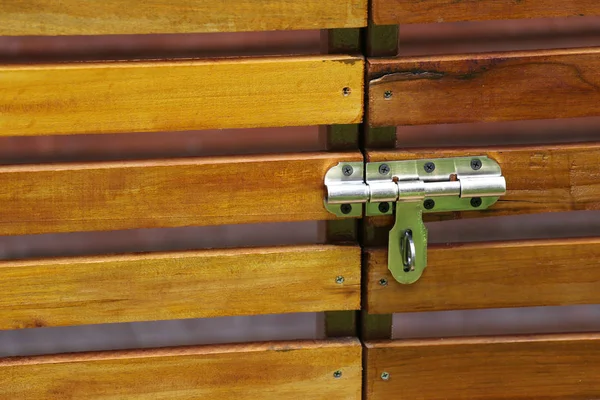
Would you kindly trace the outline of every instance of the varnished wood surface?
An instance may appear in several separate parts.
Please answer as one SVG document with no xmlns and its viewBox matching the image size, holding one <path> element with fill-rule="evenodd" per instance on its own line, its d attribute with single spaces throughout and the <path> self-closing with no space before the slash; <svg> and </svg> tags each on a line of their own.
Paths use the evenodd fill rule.
<svg viewBox="0 0 600 400">
<path fill-rule="evenodd" d="M 360 122 L 362 117 L 363 62 L 361 58 L 346 56 L 306 56 L 308 57 L 246 58 L 223 60 L 198 60 L 17 65 L 0 67 L 0 136 L 120 133 L 125 132 L 176 131 L 210 129 L 347 124 Z"/>
<path fill-rule="evenodd" d="M 57 2 L 38 0 L 3 0 L 0 4 L 0 35 L 96 35 L 164 33 L 231 32 L 277 30 L 338 28 L 361 27 L 366 25 L 367 7 L 367 0 L 223 0 L 219 1 L 201 0 L 148 0 L 141 3 L 133 0 L 64 0 Z"/>
<path fill-rule="evenodd" d="M 308 246 L 192 251 L 186 252 L 138 254 L 0 262 L 0 329 L 5 329 L 175 319 L 338 310 L 360 309 L 360 248 L 351 246 L 312 245 Z M 337 276 L 344 277 L 343 283 L 336 283 Z"/>
<path fill-rule="evenodd" d="M 369 152 L 369 161 L 380 161 L 469 156 L 487 156 L 500 164 L 503 176 L 506 178 L 507 192 L 496 204 L 485 210 L 448 213 L 433 213 L 424 215 L 426 220 L 435 220 L 454 219 L 464 217 L 478 217 L 519 214 L 600 209 L 600 143 L 582 143 L 547 146 L 519 146 L 502 148 L 486 147 L 482 148 L 422 149 L 375 152 Z"/>
<path fill-rule="evenodd" d="M 323 179 L 327 170 L 342 161 L 362 161 L 362 154 L 357 153 L 312 153 L 257 156 L 177 159 L 121 162 L 105 162 L 62 164 L 43 164 L 0 167 L 0 184 L 3 188 L 0 198 L 0 235 L 11 235 L 61 232 L 113 230 L 143 228 L 193 226 L 291 221 L 324 220 L 338 218 L 326 210 L 323 203 L 326 194 Z"/>
<path fill-rule="evenodd" d="M 368 68 L 370 77 L 368 122 L 372 126 L 386 126 L 516 120 L 548 119 L 593 116 L 600 116 L 600 48 L 533 51 L 383 59 L 370 60 Z"/>
<path fill-rule="evenodd" d="M 372 0 L 372 17 L 375 24 L 388 25 L 464 21 L 477 21 L 561 17 L 578 17 L 600 15 L 600 4 L 595 0 L 571 0 L 567 2 L 560 2 L 556 0 L 491 1 L 433 0 L 429 1 L 417 0 Z"/>
<path fill-rule="evenodd" d="M 565 239 L 443 245 L 429 245 L 428 250 L 428 265 L 421 279 L 412 285 L 401 285 L 395 281 L 388 269 L 386 249 L 370 249 L 367 254 L 367 302 L 366 307 L 371 314 L 382 313 L 433 311 L 464 309 L 551 306 L 600 303 L 600 271 L 597 267 L 597 261 L 600 257 L 600 238 L 584 239 Z M 380 284 L 381 278 L 389 281 L 385 287 Z"/>
<path fill-rule="evenodd" d="M 600 398 L 600 382 L 597 378 L 600 374 L 600 335 L 591 333 L 520 337 L 461 338 L 453 339 L 408 340 L 368 343 L 366 351 L 367 359 L 366 400 L 414 399 L 442 400 L 475 399 L 499 400 L 512 399 L 590 400 Z M 383 372 L 389 373 L 389 380 L 380 379 Z"/>
<path fill-rule="evenodd" d="M 175 399 L 179 400 L 200 399 L 228 400 L 233 399 L 253 400 L 260 399 L 278 400 L 287 399 L 359 400 L 361 387 L 361 347 L 356 339 L 324 341 L 273 342 L 253 344 L 227 345 L 75 354 L 9 359 L 0 360 L 0 397 L 7 399 L 29 400 L 48 399 Z M 336 370 L 343 374 L 337 379 L 333 376 Z"/>
</svg>

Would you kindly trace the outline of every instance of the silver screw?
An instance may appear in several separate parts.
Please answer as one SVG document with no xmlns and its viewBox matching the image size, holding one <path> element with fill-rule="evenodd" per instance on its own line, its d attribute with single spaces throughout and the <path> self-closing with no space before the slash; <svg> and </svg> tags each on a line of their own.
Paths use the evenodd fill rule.
<svg viewBox="0 0 600 400">
<path fill-rule="evenodd" d="M 383 372 L 381 375 L 381 379 L 386 381 L 389 380 L 390 376 L 391 375 L 387 372 Z"/>
<path fill-rule="evenodd" d="M 342 171 L 345 176 L 349 176 L 352 175 L 353 171 L 353 167 L 349 165 L 345 165 L 342 167 Z"/>
<path fill-rule="evenodd" d="M 340 370 L 334 372 L 333 377 L 336 379 L 338 379 L 342 377 L 342 371 L 338 371 Z"/>
<path fill-rule="evenodd" d="M 387 286 L 388 284 L 388 280 L 384 278 L 382 278 L 379 280 L 379 284 L 382 286 Z"/>
<path fill-rule="evenodd" d="M 393 92 L 390 90 L 388 90 L 384 92 L 384 99 L 388 100 L 392 98 Z"/>
<path fill-rule="evenodd" d="M 345 280 L 346 279 L 342 276 L 337 276 L 336 279 L 336 283 L 339 284 L 343 284 Z"/>
<path fill-rule="evenodd" d="M 435 169 L 435 164 L 432 162 L 427 162 L 424 164 L 424 168 L 425 172 L 430 173 L 432 173 Z"/>
<path fill-rule="evenodd" d="M 472 159 L 471 162 L 471 167 L 473 170 L 477 170 L 481 169 L 482 165 L 482 163 L 480 159 Z"/>
<path fill-rule="evenodd" d="M 381 164 L 379 167 L 379 173 L 383 175 L 385 175 L 389 173 L 390 172 L 390 168 L 389 165 L 385 164 Z"/>
</svg>

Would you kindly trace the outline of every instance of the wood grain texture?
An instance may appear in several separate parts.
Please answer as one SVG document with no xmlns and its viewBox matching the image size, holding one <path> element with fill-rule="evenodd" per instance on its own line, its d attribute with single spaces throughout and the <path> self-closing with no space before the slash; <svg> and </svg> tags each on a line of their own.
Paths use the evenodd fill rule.
<svg viewBox="0 0 600 400">
<path fill-rule="evenodd" d="M 327 170 L 342 161 L 362 161 L 362 154 L 356 153 L 313 153 L 258 156 L 179 159 L 121 162 L 103 162 L 79 164 L 46 164 L 0 167 L 0 184 L 4 188 L 0 196 L 0 235 L 12 235 L 60 232 L 117 230 L 124 229 L 213 225 L 286 221 L 326 220 L 337 218 L 324 208 L 325 188 L 322 180 Z"/>
<path fill-rule="evenodd" d="M 527 337 L 499 337 L 392 341 L 367 344 L 367 357 L 366 400 L 411 399 L 446 400 L 471 399 L 485 399 L 489 400 L 516 399 L 589 400 L 600 397 L 600 382 L 597 378 L 600 374 L 600 334 L 567 334 Z M 380 376 L 383 371 L 390 373 L 390 380 L 384 381 Z"/>
<path fill-rule="evenodd" d="M 600 116 L 600 48 L 553 50 L 403 58 L 369 60 L 370 77 L 368 122 L 372 126 L 385 126 L 503 121 L 507 120 L 548 119 L 593 116 Z"/>
<path fill-rule="evenodd" d="M 0 397 L 7 399 L 149 399 L 164 400 L 212 399 L 216 400 L 235 399 L 245 400 L 266 399 L 274 400 L 287 399 L 359 400 L 361 388 L 361 347 L 356 339 L 326 341 L 275 342 L 256 344 L 206 346 L 200 347 L 61 355 L 0 360 Z M 334 371 L 341 371 L 342 375 L 338 380 L 333 377 Z"/>
<path fill-rule="evenodd" d="M 360 308 L 360 248 L 353 246 L 336 246 L 314 245 L 309 246 L 216 250 L 131 255 L 84 257 L 0 262 L 0 329 L 13 329 L 39 327 L 175 319 L 338 310 L 355 310 Z M 337 275 L 345 277 L 342 284 L 335 283 Z"/>
<path fill-rule="evenodd" d="M 600 303 L 600 271 L 597 267 L 597 261 L 600 257 L 600 238 L 584 239 L 565 239 L 443 245 L 430 245 L 428 249 L 428 265 L 421 280 L 411 285 L 401 285 L 396 282 L 387 268 L 387 251 L 383 249 L 370 249 L 367 254 L 367 309 L 369 313 L 386 313 L 432 311 L 463 309 L 552 306 Z M 379 284 L 381 278 L 388 279 L 387 287 Z"/>
<path fill-rule="evenodd" d="M 397 151 L 369 152 L 369 161 L 380 161 L 486 155 L 500 164 L 507 184 L 507 193 L 495 204 L 486 210 L 448 213 L 438 213 L 424 214 L 427 221 L 463 218 L 534 213 L 585 210 L 600 210 L 600 143 L 586 143 L 584 144 L 500 148 L 488 147 L 483 148 L 431 149 L 420 149 Z"/>
<path fill-rule="evenodd" d="M 360 57 L 323 56 L 206 60 L 55 64 L 30 66 L 18 65 L 0 67 L 0 136 L 46 135 L 198 130 L 203 129 L 298 126 L 359 123 L 362 117 L 363 62 Z M 345 96 L 344 87 L 350 90 Z"/>
<path fill-rule="evenodd" d="M 0 35 L 92 35 L 213 32 L 229 32 L 302 29 L 317 29 L 361 27 L 366 25 L 367 9 L 367 0 L 223 0 L 219 1 L 201 0 L 149 0 L 142 3 L 132 0 L 86 0 L 65 0 L 58 2 L 51 2 L 40 0 L 3 0 L 0 4 Z"/>
<path fill-rule="evenodd" d="M 589 16 L 600 15 L 600 4 L 595 0 L 571 0 L 567 2 L 560 2 L 556 0 L 523 0 L 513 1 L 491 0 L 480 1 L 444 0 L 373 0 L 371 6 L 372 18 L 376 24 L 389 25 L 420 23 L 497 20 L 520 19 L 582 16 Z"/>
</svg>

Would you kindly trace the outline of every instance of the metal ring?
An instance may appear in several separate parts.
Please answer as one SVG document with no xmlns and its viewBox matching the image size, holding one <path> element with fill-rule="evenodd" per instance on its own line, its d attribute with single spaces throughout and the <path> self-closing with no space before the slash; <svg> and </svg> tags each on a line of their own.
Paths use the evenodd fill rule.
<svg viewBox="0 0 600 400">
<path fill-rule="evenodd" d="M 406 272 L 414 271 L 415 266 L 416 256 L 416 251 L 414 242 L 412 236 L 412 230 L 405 230 L 400 240 L 400 250 L 405 273 Z"/>
</svg>

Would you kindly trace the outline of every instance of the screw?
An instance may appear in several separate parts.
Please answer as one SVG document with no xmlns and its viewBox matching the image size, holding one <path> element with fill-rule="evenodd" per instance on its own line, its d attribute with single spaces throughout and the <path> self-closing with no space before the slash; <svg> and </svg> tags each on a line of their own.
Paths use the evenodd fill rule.
<svg viewBox="0 0 600 400">
<path fill-rule="evenodd" d="M 338 379 L 342 377 L 342 371 L 338 370 L 333 373 L 333 377 L 336 379 Z"/>
<path fill-rule="evenodd" d="M 352 205 L 350 204 L 342 204 L 340 208 L 342 213 L 345 214 L 349 214 L 352 210 Z"/>
<path fill-rule="evenodd" d="M 345 176 L 349 176 L 352 175 L 353 171 L 353 167 L 349 165 L 345 165 L 342 167 L 342 171 Z"/>
<path fill-rule="evenodd" d="M 385 175 L 389 173 L 390 172 L 390 168 L 389 165 L 385 164 L 381 164 L 379 167 L 379 173 L 383 175 Z"/>
<path fill-rule="evenodd" d="M 379 285 L 382 286 L 387 286 L 388 284 L 388 283 L 387 279 L 383 278 L 382 277 L 379 281 Z"/>
<path fill-rule="evenodd" d="M 479 197 L 473 197 L 475 198 L 471 198 L 470 203 L 472 207 L 476 208 L 481 206 L 482 204 L 482 199 Z"/>
<path fill-rule="evenodd" d="M 482 163 L 480 159 L 472 159 L 471 162 L 471 167 L 473 170 L 477 170 L 481 169 L 482 165 Z"/>
<path fill-rule="evenodd" d="M 384 92 L 384 99 L 388 100 L 392 98 L 393 92 L 390 90 L 388 90 Z"/>
<path fill-rule="evenodd" d="M 342 276 L 337 276 L 336 279 L 336 283 L 339 284 L 343 284 L 345 280 L 346 279 Z"/>
<path fill-rule="evenodd" d="M 348 96 L 350 95 L 352 91 L 351 88 L 347 87 L 344 87 L 343 90 L 343 95 L 347 97 Z"/>
<path fill-rule="evenodd" d="M 380 212 L 384 214 L 388 212 L 390 210 L 390 206 L 388 202 L 382 202 L 384 203 L 380 203 L 378 207 Z"/>
<path fill-rule="evenodd" d="M 424 170 L 428 173 L 432 173 L 435 169 L 436 168 L 434 163 L 432 162 L 426 162 L 424 165 Z"/>
<path fill-rule="evenodd" d="M 435 201 L 432 199 L 425 199 L 423 203 L 423 207 L 428 210 L 430 210 L 434 208 L 435 206 Z"/>
<path fill-rule="evenodd" d="M 386 381 L 390 379 L 390 374 L 387 372 L 383 372 L 381 375 L 381 379 Z"/>
</svg>

